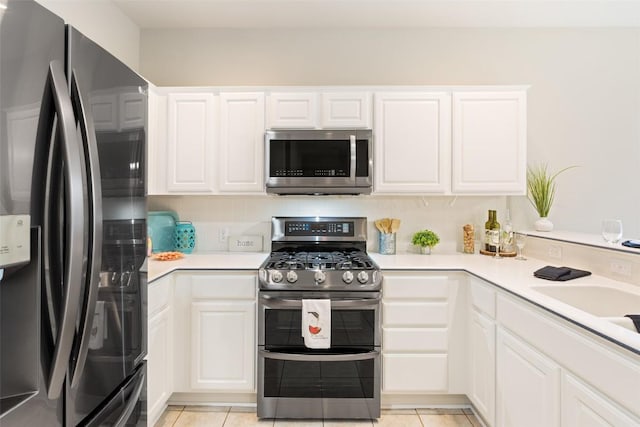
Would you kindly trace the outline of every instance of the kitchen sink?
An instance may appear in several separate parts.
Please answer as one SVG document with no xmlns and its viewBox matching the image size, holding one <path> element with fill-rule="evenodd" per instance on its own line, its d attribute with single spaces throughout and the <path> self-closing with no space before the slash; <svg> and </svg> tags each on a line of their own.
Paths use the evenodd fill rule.
<svg viewBox="0 0 640 427">
<path fill-rule="evenodd" d="M 608 318 L 622 318 L 622 320 L 613 322 L 626 326 L 628 323 L 624 319 L 624 315 L 631 314 L 640 314 L 640 293 L 636 294 L 604 286 L 586 286 L 562 285 L 560 286 L 535 286 L 531 288 L 538 292 L 596 316 Z"/>
</svg>

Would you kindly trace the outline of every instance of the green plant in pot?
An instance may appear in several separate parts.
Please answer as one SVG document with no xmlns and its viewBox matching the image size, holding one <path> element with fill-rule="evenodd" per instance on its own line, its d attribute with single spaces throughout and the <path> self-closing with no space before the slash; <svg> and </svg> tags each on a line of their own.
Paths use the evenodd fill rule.
<svg viewBox="0 0 640 427">
<path fill-rule="evenodd" d="M 534 225 L 536 230 L 541 231 L 551 231 L 553 228 L 553 224 L 548 218 L 549 212 L 554 201 L 556 189 L 556 178 L 563 172 L 576 166 L 567 167 L 553 174 L 549 173 L 547 164 L 542 164 L 537 166 L 529 166 L 527 169 L 527 197 L 535 209 L 539 216 Z"/>
<path fill-rule="evenodd" d="M 430 230 L 426 229 L 417 232 L 413 235 L 412 240 L 412 244 L 419 246 L 421 249 L 421 253 L 426 254 L 430 254 L 432 247 L 439 243 L 440 239 L 438 235 L 434 232 Z"/>
</svg>

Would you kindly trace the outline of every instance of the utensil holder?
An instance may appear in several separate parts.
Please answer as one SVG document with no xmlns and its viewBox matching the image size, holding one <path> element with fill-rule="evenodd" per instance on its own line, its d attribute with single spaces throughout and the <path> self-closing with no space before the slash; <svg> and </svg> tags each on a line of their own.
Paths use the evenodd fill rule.
<svg viewBox="0 0 640 427">
<path fill-rule="evenodd" d="M 379 233 L 379 253 L 387 255 L 394 255 L 396 252 L 396 233 Z"/>
<path fill-rule="evenodd" d="M 174 245 L 176 250 L 184 253 L 191 254 L 195 246 L 196 239 L 195 232 L 195 228 L 191 222 L 184 221 L 186 222 L 176 222 L 174 238 Z"/>
</svg>

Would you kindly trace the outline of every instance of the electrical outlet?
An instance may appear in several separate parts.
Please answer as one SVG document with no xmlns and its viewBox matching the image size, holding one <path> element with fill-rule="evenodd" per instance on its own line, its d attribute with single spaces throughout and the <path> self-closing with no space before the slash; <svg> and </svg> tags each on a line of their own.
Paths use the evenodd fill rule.
<svg viewBox="0 0 640 427">
<path fill-rule="evenodd" d="M 219 239 L 219 243 L 226 243 L 229 236 L 229 230 L 227 227 L 223 227 L 219 229 L 219 236 L 218 234 Z"/>
<path fill-rule="evenodd" d="M 553 259 L 561 260 L 562 258 L 562 247 L 553 245 L 548 247 L 548 256 Z"/>
<path fill-rule="evenodd" d="M 612 259 L 610 262 L 610 269 L 612 273 L 621 276 L 627 277 L 631 277 L 631 264 L 629 261 L 618 259 Z"/>
</svg>

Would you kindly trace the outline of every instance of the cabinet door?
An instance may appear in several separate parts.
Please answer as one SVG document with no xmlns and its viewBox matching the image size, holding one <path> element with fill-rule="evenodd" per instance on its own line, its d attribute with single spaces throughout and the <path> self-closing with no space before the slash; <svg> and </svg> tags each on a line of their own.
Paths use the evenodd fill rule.
<svg viewBox="0 0 640 427">
<path fill-rule="evenodd" d="M 219 391 L 253 391 L 255 387 L 255 318 L 256 306 L 254 301 L 202 301 L 191 303 L 191 341 L 192 345 L 191 368 L 191 387 L 195 389 L 203 389 Z"/>
<path fill-rule="evenodd" d="M 321 127 L 326 128 L 369 128 L 371 125 L 371 95 L 367 92 L 344 92 L 333 92 L 329 93 L 322 93 L 321 116 Z"/>
<path fill-rule="evenodd" d="M 374 126 L 375 142 L 375 193 L 445 193 L 449 186 L 450 162 L 450 96 L 446 93 L 379 93 L 375 94 L 375 122 Z"/>
<path fill-rule="evenodd" d="M 167 168 L 168 180 L 167 185 L 169 193 L 210 193 L 214 191 L 213 174 L 215 170 L 214 157 L 214 121 L 215 113 L 213 93 L 174 93 L 168 95 L 168 149 Z"/>
<path fill-rule="evenodd" d="M 314 128 L 318 127 L 318 119 L 317 115 L 318 103 L 316 93 L 272 93 L 269 95 L 268 112 L 268 126 L 270 129 L 285 128 Z"/>
<path fill-rule="evenodd" d="M 560 368 L 551 360 L 513 335 L 498 327 L 497 334 L 497 356 L 496 411 L 497 427 L 554 427 L 560 425 Z"/>
<path fill-rule="evenodd" d="M 172 375 L 170 375 L 172 367 L 171 355 L 173 350 L 171 336 L 171 306 L 166 306 L 163 310 L 158 313 L 149 320 L 148 331 L 148 354 L 147 358 L 148 364 L 148 375 L 147 392 L 149 420 L 151 426 L 157 420 L 165 409 L 166 403 L 170 396 L 172 388 L 171 381 Z"/>
<path fill-rule="evenodd" d="M 569 374 L 564 373 L 562 380 L 562 427 L 632 427 L 640 425 L 640 420 L 632 418 L 606 398 L 600 395 L 588 386 Z"/>
<path fill-rule="evenodd" d="M 219 191 L 224 192 L 264 192 L 264 136 L 265 128 L 264 93 L 221 93 L 220 98 L 220 174 Z"/>
<path fill-rule="evenodd" d="M 453 193 L 486 194 L 507 194 L 522 195 L 526 193 L 526 93 L 522 91 L 508 92 L 457 92 L 453 94 L 453 170 L 452 189 Z"/>
<path fill-rule="evenodd" d="M 118 109 L 120 129 L 131 129 L 144 128 L 146 121 L 146 113 L 147 97 L 143 94 L 135 92 L 128 92 L 119 95 L 119 102 Z"/>
<path fill-rule="evenodd" d="M 472 401 L 476 408 L 490 425 L 494 425 L 495 421 L 495 346 L 496 342 L 495 333 L 495 323 L 483 315 L 473 310 L 471 316 L 468 341 L 469 343 L 469 353 L 470 371 L 468 397 Z"/>
</svg>

